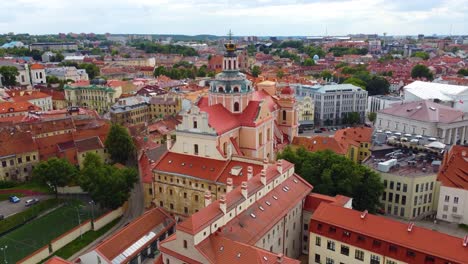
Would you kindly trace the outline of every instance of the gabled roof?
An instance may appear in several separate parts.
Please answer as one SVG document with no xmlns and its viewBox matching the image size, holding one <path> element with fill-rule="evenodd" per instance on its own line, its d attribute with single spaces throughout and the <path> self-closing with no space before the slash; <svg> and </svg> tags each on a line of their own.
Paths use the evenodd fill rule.
<svg viewBox="0 0 468 264">
<path fill-rule="evenodd" d="M 368 214 L 363 218 L 361 218 L 361 212 L 350 209 L 332 205 L 322 202 L 312 216 L 311 222 L 316 221 L 339 227 L 352 232 L 365 235 L 376 239 L 398 245 L 434 256 L 459 263 L 465 263 L 468 258 L 468 248 L 462 245 L 463 239 L 417 226 L 413 226 L 411 231 L 408 231 L 408 224 L 387 218 L 370 214 Z M 315 228 L 312 223 L 309 230 L 313 231 Z"/>
<path fill-rule="evenodd" d="M 101 149 L 105 148 L 99 137 L 97 136 L 94 137 L 88 138 L 87 139 L 75 140 L 75 144 L 78 152 L 84 152 L 92 150 Z"/>
<path fill-rule="evenodd" d="M 373 129 L 369 127 L 352 127 L 348 128 L 337 130 L 334 137 L 338 139 L 339 138 L 345 138 L 359 143 L 366 142 L 370 143 L 371 141 Z"/>
<path fill-rule="evenodd" d="M 55 256 L 53 256 L 53 257 L 45 262 L 45 264 L 72 264 L 72 262 L 67 261 L 59 257 Z"/>
<path fill-rule="evenodd" d="M 292 144 L 298 146 L 303 146 L 309 151 L 316 152 L 314 151 L 330 150 L 337 154 L 345 155 L 347 152 L 347 146 L 344 144 L 340 144 L 334 137 L 320 136 L 315 136 L 311 138 L 301 137 L 294 137 Z"/>
<path fill-rule="evenodd" d="M 458 145 L 454 145 L 450 150 L 445 156 L 442 166 L 439 171 L 438 176 L 438 180 L 441 181 L 443 186 L 459 188 L 463 189 L 468 190 L 468 147 Z"/>
<path fill-rule="evenodd" d="M 236 128 L 240 127 L 240 121 L 230 112 L 221 104 L 218 104 L 210 106 L 206 105 L 203 101 L 208 99 L 203 97 L 199 106 L 201 111 L 208 113 L 208 122 L 210 126 L 216 131 L 218 135 L 224 134 L 224 133 Z"/>
<path fill-rule="evenodd" d="M 382 113 L 404 118 L 419 121 L 437 123 L 435 122 L 445 123 L 449 123 L 460 120 L 463 116 L 463 112 L 444 105 L 438 104 L 428 100 L 410 102 L 399 104 L 394 104 L 390 107 L 379 111 L 379 113 Z"/>
<path fill-rule="evenodd" d="M 148 233 L 153 231 L 157 233 L 155 238 L 157 238 L 169 228 L 175 225 L 175 220 L 161 208 L 155 208 L 146 212 L 141 216 L 134 220 L 129 224 L 107 239 L 98 245 L 95 250 L 108 259 L 112 260 L 118 256 Z M 161 226 L 162 228 L 157 228 Z"/>
<path fill-rule="evenodd" d="M 352 198 L 345 196 L 341 195 L 337 195 L 333 197 L 326 195 L 314 193 L 310 194 L 306 197 L 303 207 L 303 210 L 311 212 L 314 212 L 322 202 L 325 203 L 341 206 L 343 206 L 351 200 Z"/>
</svg>

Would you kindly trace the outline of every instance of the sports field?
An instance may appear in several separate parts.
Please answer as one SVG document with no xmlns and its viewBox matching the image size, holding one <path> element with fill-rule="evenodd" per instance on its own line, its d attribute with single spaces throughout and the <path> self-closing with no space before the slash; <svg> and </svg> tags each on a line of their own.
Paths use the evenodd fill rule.
<svg viewBox="0 0 468 264">
<path fill-rule="evenodd" d="M 65 205 L 53 211 L 48 214 L 36 219 L 9 233 L 0 237 L 0 247 L 7 246 L 6 253 L 6 257 L 7 263 L 14 263 L 51 242 L 50 241 L 78 225 L 78 213 L 82 224 L 86 220 L 91 218 L 91 208 L 83 206 L 83 202 L 75 200 L 68 200 Z M 101 213 L 95 211 L 95 216 Z M 3 254 L 0 257 L 2 263 L 3 260 Z"/>
</svg>

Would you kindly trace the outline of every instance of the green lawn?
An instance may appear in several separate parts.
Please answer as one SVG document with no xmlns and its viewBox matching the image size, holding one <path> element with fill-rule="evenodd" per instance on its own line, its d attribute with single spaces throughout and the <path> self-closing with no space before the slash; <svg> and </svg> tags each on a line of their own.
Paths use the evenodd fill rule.
<svg viewBox="0 0 468 264">
<path fill-rule="evenodd" d="M 82 238 L 79 237 L 54 253 L 53 256 L 58 256 L 64 259 L 67 259 L 74 255 L 74 254 L 94 241 L 104 234 L 119 222 L 121 218 L 118 218 L 96 231 L 90 231 L 84 234 Z M 45 262 L 47 259 L 42 261 Z"/>
<path fill-rule="evenodd" d="M 36 250 L 50 243 L 50 241 L 78 225 L 78 212 L 82 222 L 91 218 L 91 212 L 88 207 L 82 207 L 82 201 L 76 201 L 68 200 L 65 205 L 42 217 L 34 220 L 15 230 L 1 237 L 0 238 L 0 245 L 7 245 L 8 247 L 6 259 L 7 258 L 8 263 L 14 263 L 19 260 L 30 254 Z"/>
<path fill-rule="evenodd" d="M 8 189 L 6 190 L 29 190 L 38 192 L 49 193 L 53 193 L 53 191 L 47 185 L 34 182 L 30 181 L 32 182 L 27 182 Z"/>
</svg>

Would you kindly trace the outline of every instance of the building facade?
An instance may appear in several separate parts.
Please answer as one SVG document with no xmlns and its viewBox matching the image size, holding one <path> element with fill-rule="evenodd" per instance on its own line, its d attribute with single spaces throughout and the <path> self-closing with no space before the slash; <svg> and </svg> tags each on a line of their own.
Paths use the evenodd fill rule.
<svg viewBox="0 0 468 264">
<path fill-rule="evenodd" d="M 137 124 L 148 123 L 150 118 L 149 113 L 149 108 L 148 103 L 150 99 L 146 97 L 138 96 L 133 96 L 119 99 L 110 109 L 111 122 L 116 123 L 122 125 L 133 125 Z"/>
<path fill-rule="evenodd" d="M 78 107 L 82 107 L 95 110 L 102 114 L 110 110 L 122 93 L 122 87 L 112 87 L 101 85 L 77 86 L 70 86 L 66 85 L 64 88 L 65 92 L 65 97 L 68 103 L 68 106 Z"/>
<path fill-rule="evenodd" d="M 30 66 L 31 81 L 32 85 L 42 84 L 46 84 L 47 83 L 46 78 L 45 67 L 42 65 L 37 63 Z"/>
<path fill-rule="evenodd" d="M 383 264 L 424 263 L 442 264 L 447 263 L 460 264 L 465 263 L 468 258 L 467 241 L 463 239 L 416 226 L 412 223 L 408 224 L 382 217 L 338 206 L 322 203 L 314 213 L 310 222 L 309 257 L 309 263 L 360 263 Z"/>
<path fill-rule="evenodd" d="M 433 137 L 446 144 L 464 144 L 468 138 L 468 114 L 444 105 L 438 104 L 428 100 L 424 101 L 417 101 L 400 104 L 378 111 L 375 126 L 376 129 L 400 132 L 403 134 L 409 133 L 415 135 L 420 135 L 429 137 Z"/>
<path fill-rule="evenodd" d="M 57 68 L 49 68 L 45 69 L 47 76 L 54 76 L 63 81 L 70 80 L 75 81 L 73 82 L 85 81 L 89 80 L 88 74 L 87 74 L 86 70 L 82 69 L 76 69 L 76 67 L 59 67 Z"/>
<path fill-rule="evenodd" d="M 301 126 L 309 126 L 314 124 L 314 113 L 315 107 L 314 102 L 310 96 L 304 96 L 306 97 L 298 98 L 298 108 L 299 122 Z"/>
<path fill-rule="evenodd" d="M 373 112 L 377 112 L 380 110 L 385 109 L 391 106 L 392 104 L 399 103 L 403 102 L 403 98 L 394 96 L 384 95 L 376 95 L 372 96 L 369 96 L 368 99 L 367 112 L 369 113 Z"/>
<path fill-rule="evenodd" d="M 468 225 L 468 171 L 465 169 L 468 168 L 468 147 L 455 145 L 451 148 L 449 152 L 445 155 L 442 166 L 438 174 L 438 180 L 441 184 L 437 210 L 437 219 L 448 222 Z"/>
<path fill-rule="evenodd" d="M 79 46 L 75 43 L 71 42 L 51 42 L 49 43 L 31 43 L 29 46 L 30 50 L 48 51 L 52 51 L 71 50 L 77 50 Z"/>
</svg>

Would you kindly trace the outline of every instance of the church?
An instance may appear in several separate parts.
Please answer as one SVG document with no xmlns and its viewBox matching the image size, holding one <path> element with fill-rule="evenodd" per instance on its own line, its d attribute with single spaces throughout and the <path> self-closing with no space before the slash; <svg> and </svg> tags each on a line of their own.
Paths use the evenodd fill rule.
<svg viewBox="0 0 468 264">
<path fill-rule="evenodd" d="M 239 63 L 235 52 L 237 47 L 230 41 L 225 44 L 226 52 L 223 58 L 223 71 L 212 80 L 208 94 L 199 98 L 189 110 L 182 112 L 182 123 L 176 127 L 176 141 L 168 137 L 166 142 L 168 150 L 158 161 L 150 161 L 153 178 L 153 187 L 151 191 L 153 196 L 153 204 L 164 208 L 172 214 L 185 218 L 205 207 L 204 196 L 207 191 L 217 200 L 231 188 L 235 188 L 252 176 L 260 173 L 261 168 L 276 159 L 276 153 L 292 141 L 298 132 L 298 112 L 292 88 L 286 87 L 278 90 L 274 82 L 265 81 L 254 86 L 239 69 Z"/>
</svg>

